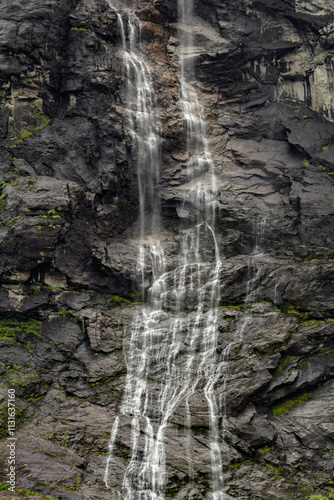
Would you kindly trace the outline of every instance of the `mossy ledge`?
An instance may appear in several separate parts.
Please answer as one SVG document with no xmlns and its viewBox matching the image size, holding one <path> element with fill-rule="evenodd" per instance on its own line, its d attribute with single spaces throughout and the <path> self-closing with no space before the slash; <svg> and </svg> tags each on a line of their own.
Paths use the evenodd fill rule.
<svg viewBox="0 0 334 500">
<path fill-rule="evenodd" d="M 311 393 L 305 393 L 290 399 L 288 399 L 277 405 L 273 406 L 272 411 L 273 416 L 276 416 L 287 412 L 295 406 L 297 405 L 301 405 L 307 402 L 311 396 Z"/>
</svg>

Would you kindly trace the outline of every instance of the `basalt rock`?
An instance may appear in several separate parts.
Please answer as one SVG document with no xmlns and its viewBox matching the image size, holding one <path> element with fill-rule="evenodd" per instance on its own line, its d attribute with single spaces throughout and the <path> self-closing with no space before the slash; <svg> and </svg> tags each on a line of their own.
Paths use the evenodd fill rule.
<svg viewBox="0 0 334 500">
<path fill-rule="evenodd" d="M 113 451 L 115 465 L 107 489 L 103 480 L 111 429 L 122 401 L 127 368 L 126 359 L 133 319 L 149 299 L 152 268 L 147 265 L 143 291 L 137 281 L 139 195 L 137 181 L 137 152 L 128 121 L 126 70 L 120 49 L 122 35 L 116 13 L 106 0 L 7 1 L 0 5 L 0 144 L 0 243 L 0 350 L 2 439 L 0 445 L 2 464 L 7 460 L 7 388 L 16 389 L 17 459 L 17 499 L 29 494 L 74 500 L 118 499 L 122 478 L 130 459 L 131 420 L 123 417 Z M 333 226 L 334 124 L 333 80 L 334 10 L 331 0 L 208 0 L 195 2 L 194 45 L 196 81 L 192 82 L 205 112 L 207 136 L 217 175 L 217 240 L 223 260 L 220 277 L 218 360 L 231 342 L 227 369 L 214 387 L 220 406 L 219 428 L 226 500 L 250 500 L 331 498 L 333 462 L 334 236 Z M 152 73 L 161 141 L 161 172 L 156 198 L 161 205 L 160 240 L 166 256 L 166 285 L 170 291 L 174 282 L 181 236 L 192 225 L 192 182 L 187 176 L 187 142 L 179 96 L 177 3 L 173 0 L 154 0 L 128 5 L 143 25 L 141 50 Z M 208 412 L 200 383 L 189 399 L 191 430 L 187 426 L 185 401 L 179 403 L 166 428 L 166 494 L 175 499 L 199 500 L 210 497 L 211 466 Z M 212 240 L 205 251 L 204 289 L 214 272 Z M 182 320 L 194 322 L 194 298 L 189 284 Z M 168 326 L 175 312 L 173 298 L 166 295 L 166 314 L 160 321 Z M 202 184 L 210 186 L 209 174 L 203 173 Z M 7 481 L 4 469 L 0 481 Z"/>
</svg>

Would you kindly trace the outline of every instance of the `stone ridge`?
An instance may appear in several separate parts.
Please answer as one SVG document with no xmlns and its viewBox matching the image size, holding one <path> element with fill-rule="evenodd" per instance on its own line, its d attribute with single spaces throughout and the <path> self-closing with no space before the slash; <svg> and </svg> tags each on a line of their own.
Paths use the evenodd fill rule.
<svg viewBox="0 0 334 500">
<path fill-rule="evenodd" d="M 122 398 L 126 369 L 124 354 L 129 342 L 131 320 L 142 299 L 134 281 L 138 242 L 138 201 L 135 149 L 127 121 L 125 72 L 118 46 L 121 40 L 117 17 L 105 0 L 18 1 L 3 0 L 0 6 L 0 221 L 1 258 L 0 263 L 0 416 L 6 429 L 8 386 L 17 390 L 18 497 L 97 500 L 116 499 L 129 456 L 130 420 L 123 419 L 115 446 L 115 471 L 111 491 L 104 488 L 103 477 L 110 431 Z M 234 340 L 224 395 L 226 411 L 222 449 L 226 500 L 328 499 L 333 497 L 334 287 L 333 181 L 334 177 L 334 103 L 333 98 L 334 8 L 330 0 L 203 0 L 195 2 L 196 90 L 205 110 L 209 143 L 216 169 L 218 196 L 217 231 L 222 254 L 219 353 Z M 180 106 L 177 71 L 177 8 L 175 0 L 152 0 L 133 6 L 142 24 L 143 50 L 153 75 L 162 136 L 161 201 L 161 234 L 169 273 L 166 280 L 172 282 L 180 234 L 190 222 L 180 209 L 191 187 L 186 175 L 186 138 Z M 167 430 L 167 463 L 166 496 L 180 500 L 204 500 L 210 488 L 208 417 L 200 390 L 190 398 L 194 477 L 189 481 L 185 450 L 184 407 L 180 403 Z M 3 464 L 6 456 L 6 432 L 0 440 L 0 458 Z M 184 315 L 192 321 L 193 300 L 190 295 Z M 216 391 L 221 394 L 225 380 L 219 380 Z M 0 472 L 0 483 L 6 483 L 5 472 Z M 166 325 L 174 311 L 167 311 Z"/>
</svg>

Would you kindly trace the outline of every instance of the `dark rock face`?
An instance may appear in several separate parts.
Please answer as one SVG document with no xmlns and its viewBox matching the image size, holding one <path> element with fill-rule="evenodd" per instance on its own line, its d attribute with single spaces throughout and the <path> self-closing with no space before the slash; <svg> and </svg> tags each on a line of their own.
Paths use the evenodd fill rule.
<svg viewBox="0 0 334 500">
<path fill-rule="evenodd" d="M 1 416 L 5 425 L 0 446 L 2 464 L 6 459 L 7 387 L 14 387 L 17 395 L 17 487 L 61 499 L 116 499 L 129 458 L 130 420 L 122 419 L 114 451 L 115 467 L 108 490 L 103 481 L 110 431 L 122 399 L 126 370 L 124 353 L 128 346 L 132 319 L 142 299 L 135 281 L 138 235 L 138 195 L 135 146 L 128 124 L 124 62 L 118 49 L 122 39 L 116 14 L 105 0 L 3 1 L 0 7 L 0 167 L 1 171 L 0 218 L 1 261 L 0 324 Z M 217 215 L 218 243 L 224 258 L 221 270 L 218 355 L 232 342 L 227 380 L 218 380 L 215 390 L 224 400 L 219 426 L 224 428 L 225 440 L 221 442 L 226 500 L 323 499 L 332 497 L 333 447 L 334 236 L 333 225 L 334 125 L 333 78 L 334 10 L 331 0 L 208 0 L 195 3 L 196 92 L 205 110 L 208 140 L 216 168 L 219 209 Z M 132 6 L 142 24 L 142 50 L 152 71 L 162 134 L 161 179 L 157 196 L 161 201 L 161 231 L 169 278 L 172 283 L 180 236 L 188 221 L 180 208 L 191 187 L 186 176 L 186 137 L 179 103 L 177 5 L 173 0 L 153 0 Z M 166 493 L 174 499 L 210 499 L 209 421 L 200 389 L 190 398 L 193 479 L 189 481 L 184 424 L 185 407 L 180 403 L 166 429 Z M 189 295 L 186 314 L 192 315 L 192 299 Z M 168 322 L 174 311 L 166 311 Z"/>
</svg>

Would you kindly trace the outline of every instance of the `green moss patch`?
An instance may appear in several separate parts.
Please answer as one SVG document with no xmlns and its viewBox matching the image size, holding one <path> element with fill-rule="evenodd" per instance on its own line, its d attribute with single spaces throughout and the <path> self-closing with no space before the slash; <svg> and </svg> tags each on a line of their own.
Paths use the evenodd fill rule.
<svg viewBox="0 0 334 500">
<path fill-rule="evenodd" d="M 41 321 L 33 319 L 26 321 L 21 320 L 14 318 L 0 318 L 0 339 L 5 340 L 12 341 L 16 342 L 16 336 L 21 333 L 25 335 L 28 334 L 32 334 L 42 339 L 42 335 L 40 334 L 41 326 Z"/>
<path fill-rule="evenodd" d="M 26 489 L 19 488 L 15 490 L 17 491 L 16 492 L 24 496 L 24 497 L 37 496 L 44 498 L 48 500 L 59 500 L 56 498 L 48 495 L 44 495 L 40 493 L 39 493 Z M 8 491 L 8 487 L 9 485 L 2 483 L 0 483 L 0 490 L 7 491 Z"/>
<path fill-rule="evenodd" d="M 4 424 L 0 426 L 0 439 L 4 439 L 4 438 L 8 437 L 7 421 L 8 417 L 8 405 L 7 403 L 3 403 L 1 408 L 0 406 L 0 420 L 7 423 L 2 423 Z M 16 427 L 25 420 L 25 416 L 26 410 L 24 409 L 18 408 L 16 405 L 15 412 L 15 423 Z M 1 482 L 0 485 L 0 490 L 5 488 L 1 488 Z"/>
<path fill-rule="evenodd" d="M 14 143 L 9 148 L 18 148 L 21 146 L 25 139 L 36 134 L 39 131 L 45 128 L 49 124 L 51 120 L 48 116 L 44 115 L 36 103 L 32 101 L 29 104 L 29 110 L 31 113 L 31 117 L 30 121 L 33 123 L 26 124 L 26 127 L 21 130 L 17 138 Z M 19 160 L 22 158 L 14 158 L 14 159 Z M 13 153 L 9 152 L 11 155 Z"/>
<path fill-rule="evenodd" d="M 323 324 L 334 323 L 334 319 L 333 318 L 329 318 L 325 320 L 307 320 L 302 322 L 301 325 L 302 326 L 320 325 Z"/>
<path fill-rule="evenodd" d="M 116 306 L 129 306 L 129 307 L 142 304 L 142 302 L 132 302 L 132 301 L 120 296 L 114 295 L 113 295 L 106 301 L 109 303 Z"/>
<path fill-rule="evenodd" d="M 285 366 L 288 362 L 297 358 L 299 358 L 296 356 L 290 356 L 282 360 L 280 364 L 279 365 L 277 370 L 280 372 L 283 371 L 283 370 Z"/>
<path fill-rule="evenodd" d="M 273 407 L 272 410 L 273 416 L 276 416 L 282 413 L 286 413 L 287 412 L 292 408 L 297 405 L 301 405 L 307 402 L 311 396 L 311 393 L 305 393 L 292 399 L 286 400 L 282 403 Z"/>
<path fill-rule="evenodd" d="M 273 449 L 274 447 L 265 446 L 265 447 L 257 449 L 257 452 L 261 454 L 262 455 Z"/>
</svg>

